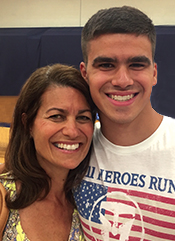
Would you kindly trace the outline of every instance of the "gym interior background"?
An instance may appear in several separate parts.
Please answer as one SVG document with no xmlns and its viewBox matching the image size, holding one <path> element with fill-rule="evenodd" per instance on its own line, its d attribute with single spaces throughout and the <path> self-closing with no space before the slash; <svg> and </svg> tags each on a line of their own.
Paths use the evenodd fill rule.
<svg viewBox="0 0 175 241">
<path fill-rule="evenodd" d="M 37 68 L 45 65 L 59 62 L 75 66 L 79 69 L 79 64 L 82 60 L 82 56 L 80 42 L 82 28 L 90 16 L 100 9 L 118 6 L 129 5 L 138 8 L 147 14 L 153 21 L 156 27 L 157 37 L 157 43 L 155 60 L 158 65 L 158 83 L 153 89 L 151 97 L 152 106 L 159 113 L 175 118 L 175 97 L 174 99 L 175 86 L 175 0 L 169 0 L 107 0 L 39 0 L 1 0 L 0 5 L 0 114 L 0 126 L 2 127 L 0 133 L 0 158 L 3 154 L 8 140 L 8 131 L 12 117 L 14 106 L 21 88 L 24 83 L 31 73 Z"/>
</svg>

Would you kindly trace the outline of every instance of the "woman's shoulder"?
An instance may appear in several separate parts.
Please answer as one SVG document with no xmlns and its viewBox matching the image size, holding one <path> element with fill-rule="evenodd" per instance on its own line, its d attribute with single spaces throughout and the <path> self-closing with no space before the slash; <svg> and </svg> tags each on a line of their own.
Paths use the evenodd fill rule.
<svg viewBox="0 0 175 241">
<path fill-rule="evenodd" d="M 72 240 L 77 241 L 75 240 L 80 241 L 84 241 L 84 237 L 80 221 L 78 213 L 79 212 L 75 209 L 74 209 L 72 221 L 72 225 L 68 241 Z"/>
<path fill-rule="evenodd" d="M 4 163 L 0 163 L 0 174 L 3 173 L 5 166 L 5 164 Z"/>
<path fill-rule="evenodd" d="M 13 191 L 16 191 L 16 186 L 15 181 L 11 173 L 9 172 L 4 173 L 0 172 L 0 183 L 4 186 L 6 190 L 10 190 L 9 189 Z"/>
</svg>

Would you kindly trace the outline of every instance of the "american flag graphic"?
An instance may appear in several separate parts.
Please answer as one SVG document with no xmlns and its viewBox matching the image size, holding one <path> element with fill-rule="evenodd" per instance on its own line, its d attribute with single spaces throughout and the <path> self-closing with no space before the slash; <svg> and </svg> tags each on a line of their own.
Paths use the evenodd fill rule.
<svg viewBox="0 0 175 241">
<path fill-rule="evenodd" d="M 170 198 L 161 196 L 160 193 L 157 195 L 140 191 L 131 190 L 120 188 L 113 188 L 104 186 L 100 184 L 83 180 L 80 187 L 75 190 L 74 196 L 80 216 L 85 236 L 86 241 L 92 240 L 93 241 L 110 241 L 114 240 L 127 241 L 162 241 L 175 240 L 175 197 Z"/>
</svg>

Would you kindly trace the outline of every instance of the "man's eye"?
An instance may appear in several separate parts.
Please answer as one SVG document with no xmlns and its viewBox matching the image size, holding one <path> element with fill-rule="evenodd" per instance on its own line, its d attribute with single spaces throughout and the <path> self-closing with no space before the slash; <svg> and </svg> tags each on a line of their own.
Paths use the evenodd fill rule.
<svg viewBox="0 0 175 241">
<path fill-rule="evenodd" d="M 132 68 L 136 68 L 137 69 L 146 67 L 145 66 L 145 64 L 139 63 L 133 63 L 129 66 Z"/>
<path fill-rule="evenodd" d="M 111 68 L 115 67 L 114 66 L 113 64 L 109 63 L 102 63 L 98 65 L 100 66 L 98 67 L 106 69 Z"/>
</svg>

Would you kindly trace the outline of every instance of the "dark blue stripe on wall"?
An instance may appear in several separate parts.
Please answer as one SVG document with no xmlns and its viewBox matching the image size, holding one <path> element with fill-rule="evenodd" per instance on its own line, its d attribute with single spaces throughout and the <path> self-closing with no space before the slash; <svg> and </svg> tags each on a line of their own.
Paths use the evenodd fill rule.
<svg viewBox="0 0 175 241">
<path fill-rule="evenodd" d="M 49 64 L 57 63 L 58 62 L 73 65 L 79 69 L 79 64 L 82 60 L 81 45 L 80 47 L 82 27 L 69 27 L 61 28 L 57 28 L 1 28 L 0 31 L 0 95 L 18 95 L 22 86 L 31 73 L 37 68 Z M 155 59 L 158 65 L 158 84 L 153 89 L 151 100 L 154 109 L 156 109 L 159 113 L 174 117 L 175 117 L 175 100 L 174 96 L 175 88 L 175 26 L 156 26 L 157 38 L 156 54 Z"/>
<path fill-rule="evenodd" d="M 175 39 L 175 26 L 156 26 L 157 40 L 156 49 L 155 60 L 158 66 L 158 81 L 157 85 L 153 87 L 153 89 L 151 99 L 152 105 L 155 110 L 161 114 L 167 115 L 175 118 L 175 97 L 174 99 L 175 93 Z"/>
<path fill-rule="evenodd" d="M 78 68 L 79 64 L 82 59 L 81 49 L 80 42 L 81 28 L 77 27 L 72 27 L 70 28 L 12 28 L 0 29 L 0 95 L 18 95 L 21 88 L 23 84 L 32 72 L 39 67 L 59 62 L 71 65 L 73 65 Z"/>
<path fill-rule="evenodd" d="M 10 127 L 10 123 L 8 123 L 0 122 L 0 127 Z"/>
</svg>

